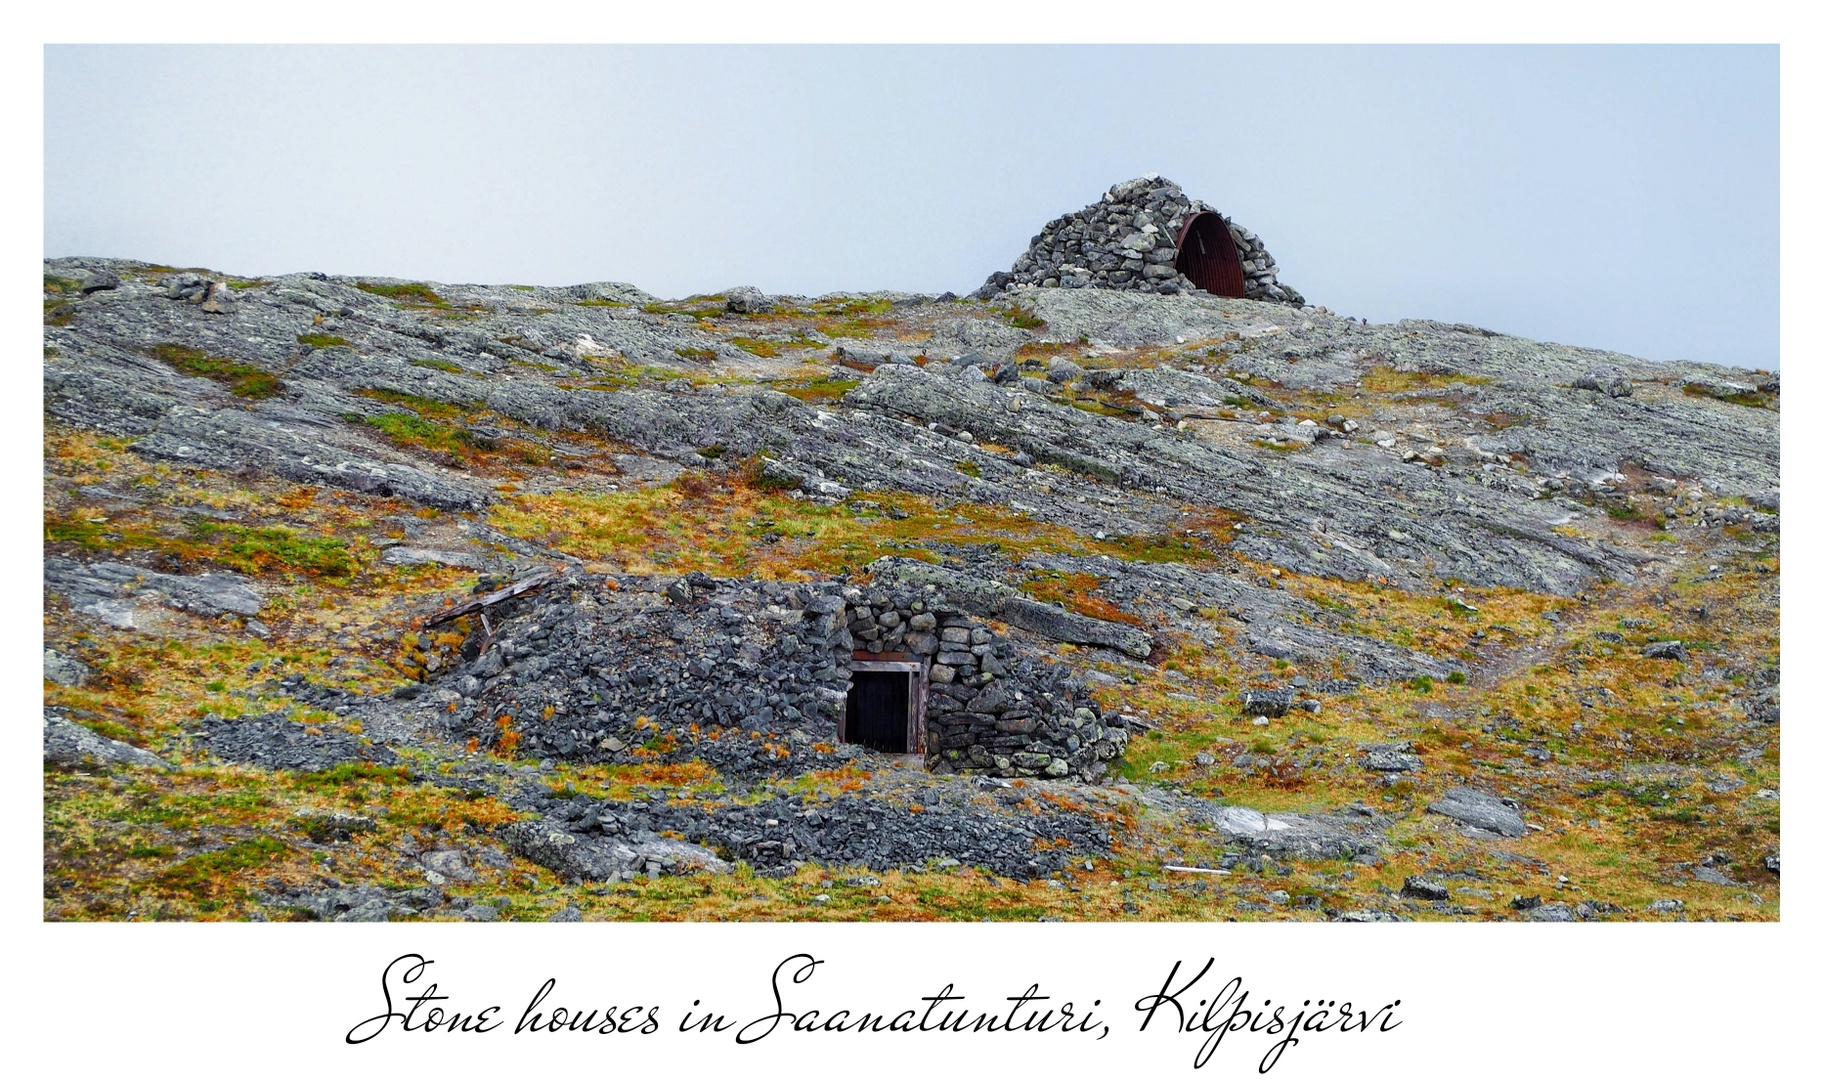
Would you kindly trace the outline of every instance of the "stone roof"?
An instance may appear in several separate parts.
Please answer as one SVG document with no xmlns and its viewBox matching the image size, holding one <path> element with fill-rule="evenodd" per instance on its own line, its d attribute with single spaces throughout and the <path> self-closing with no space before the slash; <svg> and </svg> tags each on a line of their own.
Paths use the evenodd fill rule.
<svg viewBox="0 0 1824 1080">
<path fill-rule="evenodd" d="M 1173 245 L 1186 221 L 1199 212 L 1217 212 L 1208 203 L 1188 198 L 1178 184 L 1153 173 L 1112 186 L 1100 201 L 1048 223 L 1008 271 L 996 271 L 975 295 L 984 300 L 1000 293 L 1040 287 L 1097 288 L 1171 294 L 1196 291 L 1196 286 L 1173 266 L 1178 252 Z M 1246 281 L 1244 298 L 1303 305 L 1303 295 L 1277 280 L 1277 264 L 1255 233 L 1223 216 L 1241 258 Z"/>
</svg>

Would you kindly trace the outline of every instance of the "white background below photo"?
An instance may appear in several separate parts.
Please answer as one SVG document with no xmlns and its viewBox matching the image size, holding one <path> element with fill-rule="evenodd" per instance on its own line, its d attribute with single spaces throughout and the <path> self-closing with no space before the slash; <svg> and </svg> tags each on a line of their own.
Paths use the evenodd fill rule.
<svg viewBox="0 0 1824 1080">
<path fill-rule="evenodd" d="M 1282 1077 L 1790 1076 L 1781 1047 L 1798 1003 L 1780 991 L 1780 926 L 1495 927 L 1407 926 L 659 925 L 366 926 L 48 928 L 63 962 L 43 968 L 33 993 L 47 1005 L 35 1030 L 86 1076 L 138 1072 L 216 1075 L 215 1063 L 272 1077 L 318 1076 L 326 1065 L 359 1075 L 534 1075 L 575 1068 L 579 1075 L 812 1075 L 839 1068 L 881 1077 L 1024 1075 L 1249 1076 L 1285 1036 L 1235 1028 L 1194 1067 L 1212 1033 L 1179 1030 L 1176 1006 L 1164 1002 L 1144 1033 L 1141 999 L 1181 989 L 1213 957 L 1207 976 L 1175 998 L 1191 1018 L 1238 976 L 1249 1008 L 1316 1016 L 1322 1001 L 1342 1003 L 1398 1021 L 1390 1030 L 1307 1032 L 1281 1050 L 1267 1075 Z M 1082 1032 L 795 1032 L 780 1011 L 828 1022 L 840 1010 L 941 1020 L 949 1009 L 1005 1015 L 1033 985 L 1044 996 L 1012 1014 L 1017 1025 L 1069 1003 L 1108 1025 L 1106 1038 Z M 591 1011 L 657 1006 L 657 1032 L 513 1031 L 548 978 L 557 982 L 532 1011 L 546 1024 L 556 1009 Z M 490 1033 L 402 1031 L 402 1021 L 372 1023 L 433 985 L 447 1000 L 424 1003 L 414 1022 L 421 1026 L 433 1005 L 467 1017 L 495 1005 Z M 433 962 L 407 985 L 408 962 L 393 968 L 391 1011 L 381 981 L 391 961 L 411 953 Z M 686 1014 L 729 1018 L 723 1032 L 679 1031 Z M 800 953 L 824 961 L 795 985 Z"/>
</svg>

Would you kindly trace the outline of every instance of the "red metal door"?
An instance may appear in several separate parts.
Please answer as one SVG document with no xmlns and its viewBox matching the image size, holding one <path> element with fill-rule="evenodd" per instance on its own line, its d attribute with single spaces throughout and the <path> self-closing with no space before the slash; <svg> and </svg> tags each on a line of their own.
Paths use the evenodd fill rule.
<svg viewBox="0 0 1824 1080">
<path fill-rule="evenodd" d="M 1201 289 L 1216 296 L 1239 298 L 1245 293 L 1245 274 L 1226 223 L 1217 212 L 1200 212 L 1187 220 L 1178 237 L 1175 267 Z"/>
</svg>

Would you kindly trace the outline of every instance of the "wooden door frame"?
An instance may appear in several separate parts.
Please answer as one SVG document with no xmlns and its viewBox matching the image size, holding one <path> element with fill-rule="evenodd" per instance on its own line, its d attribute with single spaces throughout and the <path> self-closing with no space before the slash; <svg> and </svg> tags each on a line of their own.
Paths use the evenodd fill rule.
<svg viewBox="0 0 1824 1080">
<path fill-rule="evenodd" d="M 928 673 L 924 663 L 913 660 L 869 658 L 852 660 L 849 666 L 851 675 L 856 672 L 882 672 L 907 674 L 910 679 L 908 695 L 906 753 L 911 754 L 925 754 L 925 721 L 928 686 Z M 838 742 L 849 742 L 847 697 L 845 693 L 845 704 L 838 726 Z"/>
</svg>

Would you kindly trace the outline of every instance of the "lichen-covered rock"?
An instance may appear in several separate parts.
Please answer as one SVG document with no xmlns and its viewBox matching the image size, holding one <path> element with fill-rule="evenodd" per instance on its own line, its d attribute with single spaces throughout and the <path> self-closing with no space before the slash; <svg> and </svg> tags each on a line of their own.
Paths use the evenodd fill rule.
<svg viewBox="0 0 1824 1080">
<path fill-rule="evenodd" d="M 1451 818 L 1471 827 L 1509 837 L 1521 837 L 1528 832 L 1515 802 L 1461 785 L 1447 790 L 1440 798 L 1428 806 L 1430 812 Z"/>
<path fill-rule="evenodd" d="M 43 719 L 43 755 L 46 762 L 67 767 L 88 766 L 123 765 L 167 771 L 172 768 L 171 764 L 154 754 L 126 743 L 99 735 L 85 727 L 47 711 Z"/>
</svg>

